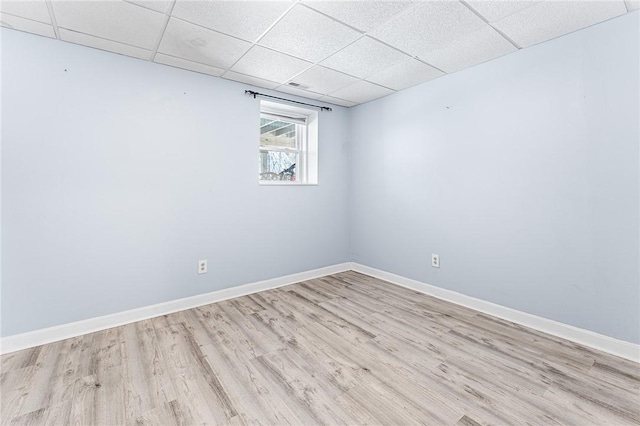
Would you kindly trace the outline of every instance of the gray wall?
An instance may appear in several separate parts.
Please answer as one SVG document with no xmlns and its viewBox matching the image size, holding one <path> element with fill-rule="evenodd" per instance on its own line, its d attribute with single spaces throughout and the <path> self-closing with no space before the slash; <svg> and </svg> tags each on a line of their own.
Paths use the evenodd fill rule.
<svg viewBox="0 0 640 426">
<path fill-rule="evenodd" d="M 320 113 L 320 185 L 300 187 L 259 187 L 257 181 L 258 101 L 243 94 L 245 85 L 9 30 L 2 30 L 2 336 L 10 335 L 348 261 L 347 167 L 349 111 L 337 106 L 332 113 Z M 209 274 L 197 275 L 197 260 L 208 258 Z"/>
<path fill-rule="evenodd" d="M 352 109 L 351 232 L 352 259 L 358 262 L 509 307 L 640 344 L 639 211 L 639 11 Z M 441 269 L 430 268 L 430 253 L 441 254 Z"/>
</svg>

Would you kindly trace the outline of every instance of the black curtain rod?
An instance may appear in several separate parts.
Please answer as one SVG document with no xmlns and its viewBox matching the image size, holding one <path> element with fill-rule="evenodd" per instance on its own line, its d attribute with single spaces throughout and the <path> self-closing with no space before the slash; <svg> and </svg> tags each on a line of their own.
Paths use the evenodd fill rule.
<svg viewBox="0 0 640 426">
<path fill-rule="evenodd" d="M 249 90 L 245 90 L 245 94 L 253 95 L 254 99 L 258 96 L 276 99 L 288 102 L 304 105 L 313 107 L 318 108 L 321 110 L 330 111 L 333 109 L 329 107 L 316 105 L 287 99 L 269 95 Z"/>
</svg>

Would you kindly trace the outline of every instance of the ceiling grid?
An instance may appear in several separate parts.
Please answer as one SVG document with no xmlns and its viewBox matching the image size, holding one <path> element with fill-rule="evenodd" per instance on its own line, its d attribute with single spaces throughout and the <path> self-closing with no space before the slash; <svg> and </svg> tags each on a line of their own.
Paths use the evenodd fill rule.
<svg viewBox="0 0 640 426">
<path fill-rule="evenodd" d="M 171 66 L 348 107 L 363 103 L 456 71 L 464 69 L 638 9 L 640 0 L 532 0 L 348 1 L 316 0 L 240 1 L 218 0 L 0 0 L 0 25 L 15 29 Z"/>
</svg>

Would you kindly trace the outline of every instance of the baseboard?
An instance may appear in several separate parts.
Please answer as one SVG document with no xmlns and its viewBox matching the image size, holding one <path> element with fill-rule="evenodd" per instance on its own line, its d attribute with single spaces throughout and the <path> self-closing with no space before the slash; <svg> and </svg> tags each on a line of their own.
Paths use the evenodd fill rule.
<svg viewBox="0 0 640 426">
<path fill-rule="evenodd" d="M 74 337 L 111 328 L 196 307 L 284 286 L 311 279 L 346 271 L 352 269 L 349 262 L 330 266 L 238 286 L 198 295 L 93 318 L 1 338 L 0 343 L 0 354 L 8 353 Z"/>
<path fill-rule="evenodd" d="M 469 296 L 453 291 L 437 287 L 398 275 L 353 262 L 350 268 L 355 271 L 450 302 L 549 334 L 561 338 L 635 362 L 640 362 L 640 345 L 612 338 L 604 335 L 506 307 Z"/>
<path fill-rule="evenodd" d="M 506 320 L 561 338 L 632 361 L 640 362 L 640 345 L 612 338 L 607 336 L 499 305 L 449 290 L 437 287 L 398 275 L 357 263 L 347 262 L 317 269 L 238 286 L 103 316 L 5 337 L 0 339 L 0 354 L 4 354 L 119 326 L 204 305 L 280 287 L 349 270 L 353 270 L 404 287 L 490 315 Z"/>
</svg>

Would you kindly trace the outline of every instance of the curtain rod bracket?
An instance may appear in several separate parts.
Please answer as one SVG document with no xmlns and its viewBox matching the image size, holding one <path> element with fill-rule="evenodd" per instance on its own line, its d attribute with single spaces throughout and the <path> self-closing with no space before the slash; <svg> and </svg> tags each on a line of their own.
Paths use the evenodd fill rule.
<svg viewBox="0 0 640 426">
<path fill-rule="evenodd" d="M 254 100 L 258 96 L 269 98 L 276 99 L 288 102 L 293 103 L 309 106 L 316 108 L 318 108 L 322 111 L 332 111 L 332 108 L 330 107 L 323 106 L 306 103 L 292 100 L 278 97 L 270 95 L 264 94 L 250 90 L 245 90 L 245 94 L 253 95 Z"/>
</svg>

